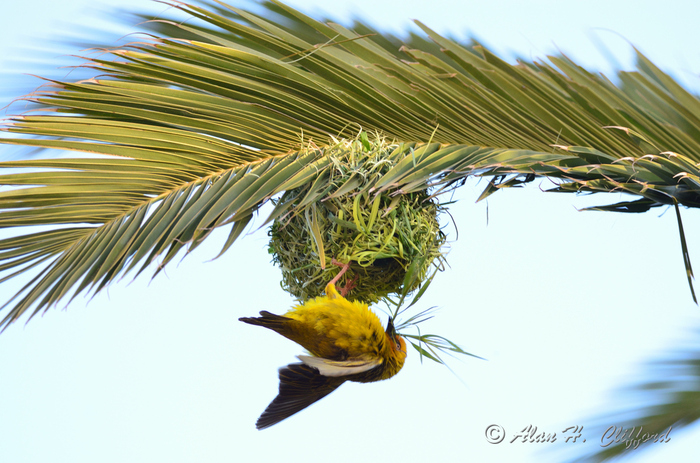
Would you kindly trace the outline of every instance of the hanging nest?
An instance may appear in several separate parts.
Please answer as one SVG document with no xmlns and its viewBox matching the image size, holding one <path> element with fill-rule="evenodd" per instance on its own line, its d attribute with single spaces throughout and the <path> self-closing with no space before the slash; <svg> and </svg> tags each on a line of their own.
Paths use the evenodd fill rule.
<svg viewBox="0 0 700 463">
<path fill-rule="evenodd" d="M 289 213 L 275 220 L 269 232 L 271 238 L 269 248 L 273 261 L 281 267 L 283 276 L 282 283 L 284 289 L 301 300 L 323 295 L 326 285 L 342 270 L 340 264 L 350 263 L 350 267 L 337 284 L 341 287 L 351 283 L 351 299 L 374 303 L 394 293 L 404 297 L 434 275 L 435 271 L 443 266 L 444 259 L 441 249 L 447 238 L 439 227 L 438 216 L 443 209 L 426 191 L 405 194 L 395 191 L 372 192 L 372 187 L 395 163 L 388 157 L 399 147 L 378 137 L 372 144 L 362 132 L 358 139 L 337 141 L 318 154 L 330 157 L 331 168 L 315 182 L 286 192 L 276 203 L 288 206 Z"/>
</svg>

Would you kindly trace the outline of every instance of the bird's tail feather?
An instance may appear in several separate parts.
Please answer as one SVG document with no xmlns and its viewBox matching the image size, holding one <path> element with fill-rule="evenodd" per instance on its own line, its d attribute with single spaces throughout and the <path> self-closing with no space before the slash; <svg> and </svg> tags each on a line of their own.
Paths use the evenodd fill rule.
<svg viewBox="0 0 700 463">
<path fill-rule="evenodd" d="M 283 420 L 300 411 L 331 393 L 345 381 L 343 378 L 323 376 L 314 368 L 302 363 L 294 363 L 279 369 L 279 376 L 280 382 L 278 395 L 268 406 L 257 421 L 256 426 L 259 430 L 269 427 Z"/>
<path fill-rule="evenodd" d="M 290 321 L 290 318 L 278 315 L 265 311 L 260 312 L 261 317 L 242 317 L 238 320 L 248 324 L 265 327 L 279 333 L 283 333 L 285 329 L 285 325 Z"/>
</svg>

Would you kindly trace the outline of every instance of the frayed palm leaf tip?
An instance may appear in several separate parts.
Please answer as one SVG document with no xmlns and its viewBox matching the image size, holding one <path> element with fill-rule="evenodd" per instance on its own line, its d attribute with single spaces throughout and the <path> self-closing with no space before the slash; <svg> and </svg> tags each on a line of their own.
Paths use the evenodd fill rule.
<svg viewBox="0 0 700 463">
<path fill-rule="evenodd" d="M 396 323 L 395 328 L 396 332 L 409 344 L 418 352 L 422 364 L 423 358 L 427 358 L 440 364 L 447 365 L 441 354 L 445 354 L 455 357 L 455 353 L 468 356 L 483 360 L 487 359 L 468 352 L 464 350 L 458 345 L 445 337 L 433 334 L 425 334 L 421 332 L 420 325 L 434 317 L 436 307 L 431 307 L 413 315 L 407 319 Z M 397 307 L 397 311 L 392 315 L 394 319 L 416 302 L 416 297 L 414 300 L 406 309 L 401 310 Z M 409 334 L 405 331 L 412 328 L 416 328 L 416 334 Z"/>
<path fill-rule="evenodd" d="M 378 135 L 371 141 L 365 132 L 355 139 L 336 141 L 321 149 L 309 143 L 301 150 L 327 158 L 330 168 L 315 181 L 286 192 L 277 202 L 278 207 L 289 212 L 275 220 L 271 228 L 269 249 L 274 261 L 282 270 L 282 287 L 300 300 L 321 296 L 326 286 L 342 269 L 333 263 L 350 264 L 338 284 L 351 286 L 353 299 L 373 304 L 391 294 L 405 294 L 416 289 L 434 273 L 429 271 L 431 267 L 442 268 L 444 258 L 441 250 L 447 238 L 440 228 L 438 216 L 444 209 L 424 190 L 405 194 L 387 181 L 399 164 L 405 164 L 413 151 L 404 146 L 389 142 Z"/>
</svg>

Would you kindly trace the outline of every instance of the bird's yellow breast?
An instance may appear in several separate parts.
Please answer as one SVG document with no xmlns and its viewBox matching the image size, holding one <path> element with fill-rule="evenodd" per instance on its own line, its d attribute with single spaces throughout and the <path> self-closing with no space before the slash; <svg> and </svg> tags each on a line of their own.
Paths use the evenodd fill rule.
<svg viewBox="0 0 700 463">
<path fill-rule="evenodd" d="M 302 328 L 298 334 L 296 341 L 314 355 L 325 358 L 343 360 L 338 357 L 359 358 L 370 356 L 375 357 L 380 356 L 386 348 L 385 333 L 380 320 L 377 315 L 372 312 L 366 304 L 355 301 L 349 301 L 339 295 L 332 284 L 327 289 L 327 295 L 310 300 L 291 309 L 283 316 L 299 321 Z"/>
</svg>

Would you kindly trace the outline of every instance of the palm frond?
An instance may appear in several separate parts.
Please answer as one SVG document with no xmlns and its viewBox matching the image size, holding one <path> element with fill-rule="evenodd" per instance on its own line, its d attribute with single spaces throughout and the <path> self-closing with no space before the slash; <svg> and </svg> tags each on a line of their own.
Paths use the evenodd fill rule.
<svg viewBox="0 0 700 463">
<path fill-rule="evenodd" d="M 645 374 L 649 379 L 627 387 L 620 392 L 619 402 L 636 405 L 607 416 L 594 417 L 598 424 L 595 428 L 596 434 L 601 436 L 599 451 L 580 457 L 576 462 L 592 461 L 601 462 L 615 459 L 624 455 L 636 455 L 640 450 L 655 446 L 654 442 L 667 442 L 684 427 L 688 426 L 700 419 L 700 350 L 697 345 L 697 332 L 695 337 L 694 345 L 687 349 L 670 353 L 648 365 Z M 639 407 L 635 404 L 646 404 Z"/>
<path fill-rule="evenodd" d="M 642 199 L 606 208 L 636 212 L 665 203 L 696 207 L 700 145 L 700 102 L 640 54 L 638 71 L 620 74 L 621 85 L 582 69 L 564 57 L 549 57 L 549 62 L 506 63 L 478 44 L 458 44 L 417 22 L 424 35 L 411 35 L 400 48 L 397 39 L 356 23 L 355 32 L 338 24 L 318 22 L 277 1 L 263 3 L 263 16 L 217 2 L 202 6 L 172 3 L 198 23 L 166 21 L 151 23 L 161 34 L 87 60 L 84 67 L 94 70 L 95 78 L 76 82 L 53 82 L 27 99 L 36 104 L 37 114 L 11 117 L 4 126 L 2 143 L 77 152 L 78 156 L 1 162 L 0 184 L 11 187 L 0 193 L 0 228 L 19 227 L 15 236 L 0 241 L 0 270 L 6 280 L 29 270 L 36 272 L 2 322 L 5 327 L 33 307 L 34 313 L 84 290 L 98 291 L 127 271 L 140 272 L 157 260 L 159 272 L 181 249 L 197 247 L 217 226 L 232 226 L 223 251 L 234 242 L 259 206 L 277 194 L 319 179 L 329 167 L 325 151 L 333 146 L 330 137 L 353 138 L 361 130 L 381 133 L 390 141 L 392 169 L 374 181 L 368 191 L 406 193 L 431 187 L 436 194 L 458 186 L 469 175 L 498 176 L 490 191 L 545 176 L 562 179 L 557 191 L 625 191 Z M 35 232 L 34 226 L 50 226 Z"/>
</svg>

